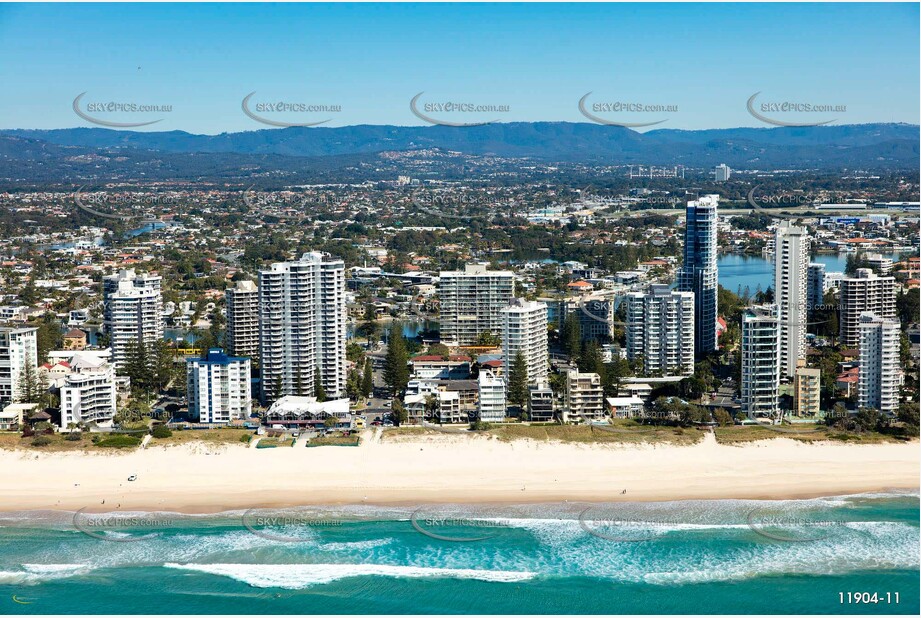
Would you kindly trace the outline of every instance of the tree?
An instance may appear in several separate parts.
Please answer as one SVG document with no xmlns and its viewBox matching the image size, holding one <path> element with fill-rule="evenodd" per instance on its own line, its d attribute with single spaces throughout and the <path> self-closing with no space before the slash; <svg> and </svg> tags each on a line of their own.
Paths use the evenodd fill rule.
<svg viewBox="0 0 921 618">
<path fill-rule="evenodd" d="M 511 404 L 516 405 L 520 408 L 524 408 L 528 399 L 528 377 L 527 364 L 520 349 L 516 354 L 513 360 L 509 371 L 508 388 L 508 400 Z"/>
<path fill-rule="evenodd" d="M 912 437 L 917 437 L 919 434 L 919 404 L 916 402 L 909 401 L 901 404 L 897 413 L 897 420 L 903 424 L 905 434 Z"/>
<path fill-rule="evenodd" d="M 326 401 L 327 397 L 322 383 L 322 379 L 318 371 L 314 376 L 314 395 L 318 402 L 322 402 Z"/>
<path fill-rule="evenodd" d="M 721 426 L 726 426 L 733 425 L 733 420 L 731 415 L 723 408 L 717 408 L 713 413 L 714 420 Z"/>
<path fill-rule="evenodd" d="M 896 299 L 897 314 L 900 320 L 903 330 L 907 330 L 910 325 L 918 321 L 919 311 L 921 311 L 921 303 L 919 303 L 919 294 L 921 294 L 918 288 L 913 288 L 904 293 L 899 293 Z"/>
<path fill-rule="evenodd" d="M 873 408 L 860 408 L 854 418 L 858 429 L 862 431 L 872 431 L 877 429 L 882 423 L 882 416 L 880 412 Z"/>
<path fill-rule="evenodd" d="M 366 361 L 364 365 L 364 371 L 361 386 L 361 391 L 365 398 L 369 398 L 373 393 L 373 370 L 370 361 Z"/>
<path fill-rule="evenodd" d="M 31 358 L 27 356 L 25 364 L 19 378 L 18 389 L 18 400 L 23 403 L 39 403 L 43 395 L 42 383 L 37 370 Z"/>
<path fill-rule="evenodd" d="M 384 365 L 384 380 L 393 396 L 401 395 L 405 389 L 409 379 L 408 356 L 406 341 L 402 333 L 394 329 L 390 336 Z"/>
<path fill-rule="evenodd" d="M 444 344 L 440 343 L 436 343 L 429 346 L 427 353 L 430 355 L 438 356 L 447 361 L 450 357 L 450 349 Z"/>
<path fill-rule="evenodd" d="M 561 328 L 560 338 L 565 352 L 572 360 L 579 356 L 581 349 L 581 327 L 577 316 L 570 314 L 565 319 Z"/>
<path fill-rule="evenodd" d="M 398 427 L 408 420 L 408 414 L 401 400 L 395 399 L 392 405 L 392 409 L 391 418 L 395 426 Z"/>
<path fill-rule="evenodd" d="M 476 345 L 490 347 L 498 347 L 501 343 L 500 337 L 495 333 L 488 331 L 483 331 L 478 334 Z"/>
<path fill-rule="evenodd" d="M 338 423 L 338 419 L 334 416 L 327 416 L 323 423 L 326 428 L 330 429 L 335 427 Z"/>
</svg>

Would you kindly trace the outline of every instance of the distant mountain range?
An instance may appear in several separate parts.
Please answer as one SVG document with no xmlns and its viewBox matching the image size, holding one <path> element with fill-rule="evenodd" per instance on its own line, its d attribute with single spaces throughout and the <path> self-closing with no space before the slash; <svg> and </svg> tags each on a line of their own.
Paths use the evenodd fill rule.
<svg viewBox="0 0 921 618">
<path fill-rule="evenodd" d="M 120 157 L 152 159 L 167 167 L 180 169 L 193 160 L 196 166 L 215 167 L 201 161 L 201 154 L 219 155 L 223 165 L 258 165 L 264 169 L 285 168 L 298 165 L 287 158 L 310 158 L 322 168 L 355 161 L 380 152 L 434 149 L 467 155 L 526 158 L 559 163 L 677 165 L 702 168 L 722 163 L 741 169 L 809 168 L 827 170 L 849 168 L 876 170 L 917 169 L 919 160 L 919 126 L 903 124 L 875 124 L 788 128 L 744 128 L 691 131 L 663 129 L 640 133 L 626 128 L 586 123 L 537 122 L 533 123 L 499 123 L 473 127 L 360 125 L 336 128 L 298 127 L 206 135 L 191 134 L 182 131 L 140 132 L 93 128 L 45 130 L 0 130 L 0 176 L 10 178 L 11 169 L 3 170 L 5 166 L 43 160 L 51 168 L 59 157 L 102 157 L 109 163 Z M 319 162 L 326 157 L 340 157 L 340 161 Z"/>
</svg>

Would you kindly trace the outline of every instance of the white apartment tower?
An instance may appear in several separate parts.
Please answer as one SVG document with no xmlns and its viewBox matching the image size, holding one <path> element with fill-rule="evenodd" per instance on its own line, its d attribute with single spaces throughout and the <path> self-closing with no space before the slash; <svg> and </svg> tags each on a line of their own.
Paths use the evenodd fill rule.
<svg viewBox="0 0 921 618">
<path fill-rule="evenodd" d="M 521 353 L 527 366 L 528 384 L 534 384 L 546 381 L 548 372 L 547 306 L 543 303 L 514 298 L 510 305 L 501 310 L 503 321 L 502 337 L 504 370 L 506 377 L 510 373 L 512 365 L 518 353 Z"/>
<path fill-rule="evenodd" d="M 124 361 L 127 346 L 132 342 L 143 343 L 148 347 L 163 338 L 164 331 L 162 317 L 161 277 L 143 274 L 136 274 L 132 268 L 103 278 L 104 320 L 104 330 L 109 335 L 112 352 L 112 360 L 117 370 Z"/>
<path fill-rule="evenodd" d="M 31 366 L 37 372 L 37 328 L 31 327 L 16 328 L 12 327 L 0 327 L 0 409 L 7 404 L 18 402 L 20 395 L 22 374 L 27 366 Z"/>
<path fill-rule="evenodd" d="M 776 305 L 756 305 L 746 309 L 742 316 L 742 337 L 741 346 L 742 364 L 741 387 L 742 410 L 751 418 L 759 416 L 773 416 L 778 409 L 780 372 L 779 338 L 779 328 Z"/>
<path fill-rule="evenodd" d="M 479 372 L 478 381 L 478 399 L 477 414 L 478 420 L 486 422 L 500 422 L 505 419 L 507 407 L 506 400 L 506 390 L 504 380 L 495 376 L 492 372 L 487 370 Z"/>
<path fill-rule="evenodd" d="M 896 320 L 877 316 L 871 313 L 865 312 L 860 316 L 859 335 L 859 358 L 858 405 L 862 408 L 874 408 L 886 414 L 893 415 L 897 412 L 899 401 L 899 391 L 902 377 L 899 358 L 900 344 L 900 323 Z"/>
<path fill-rule="evenodd" d="M 684 253 L 682 267 L 678 274 L 678 290 L 694 293 L 695 309 L 695 353 L 703 355 L 717 349 L 717 306 L 718 292 L 717 248 L 718 195 L 705 195 L 696 200 L 689 201 L 687 206 Z"/>
<path fill-rule="evenodd" d="M 226 305 L 226 345 L 228 354 L 233 356 L 253 358 L 257 356 L 259 344 L 258 289 L 254 282 L 247 280 L 237 281 L 234 288 L 229 288 L 225 291 Z"/>
<path fill-rule="evenodd" d="M 839 343 L 848 347 L 856 347 L 860 340 L 860 317 L 862 313 L 869 312 L 880 318 L 896 318 L 896 289 L 895 278 L 891 276 L 878 276 L 870 269 L 857 269 L 854 277 L 845 277 L 840 284 L 839 330 L 840 330 Z"/>
<path fill-rule="evenodd" d="M 812 311 L 818 306 L 823 304 L 826 286 L 825 281 L 825 264 L 821 263 L 809 263 L 807 269 L 807 312 Z"/>
<path fill-rule="evenodd" d="M 502 332 L 503 324 L 502 309 L 507 306 L 514 296 L 514 274 L 509 271 L 488 271 L 485 264 L 468 264 L 463 271 L 444 271 L 440 273 L 439 287 L 441 336 L 444 343 L 463 346 L 474 345 L 482 332 L 489 332 L 499 336 Z"/>
<path fill-rule="evenodd" d="M 631 292 L 625 296 L 627 321 L 626 333 L 627 341 L 627 358 L 632 360 L 642 356 L 645 375 L 678 376 L 691 376 L 694 370 L 694 338 L 695 328 L 694 293 L 674 291 L 664 284 L 651 285 L 647 292 Z"/>
<path fill-rule="evenodd" d="M 320 383 L 327 398 L 344 397 L 346 374 L 346 314 L 344 261 L 318 252 L 303 254 L 300 260 L 273 264 L 269 270 L 260 271 L 258 289 L 259 301 L 260 357 L 263 401 L 271 402 L 284 395 L 314 395 L 316 380 Z"/>
<path fill-rule="evenodd" d="M 805 342 L 807 315 L 807 275 L 809 260 L 809 240 L 806 228 L 792 225 L 786 220 L 775 228 L 774 273 L 774 303 L 777 307 L 780 333 L 780 373 L 782 378 L 794 378 L 798 359 L 805 358 L 806 348 Z"/>
<path fill-rule="evenodd" d="M 251 412 L 250 358 L 229 356 L 219 348 L 211 348 L 204 359 L 191 359 L 187 361 L 187 388 L 190 414 L 201 423 L 214 424 L 229 424 L 233 419 L 248 418 Z"/>
<path fill-rule="evenodd" d="M 61 418 L 61 430 L 68 430 L 72 424 L 93 423 L 99 426 L 110 426 L 116 413 L 117 396 L 114 367 L 97 356 L 76 351 L 69 361 L 71 372 L 62 378 L 59 385 Z"/>
</svg>

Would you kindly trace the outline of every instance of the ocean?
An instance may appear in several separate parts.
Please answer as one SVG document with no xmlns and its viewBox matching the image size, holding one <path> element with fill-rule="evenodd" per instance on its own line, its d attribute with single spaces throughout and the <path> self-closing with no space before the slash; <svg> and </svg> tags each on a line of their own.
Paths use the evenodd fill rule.
<svg viewBox="0 0 921 618">
<path fill-rule="evenodd" d="M 367 505 L 254 510 L 191 516 L 168 513 L 122 513 L 115 517 L 98 512 L 9 512 L 0 514 L 0 605 L 4 614 L 300 614 L 403 613 L 486 614 L 647 614 L 651 613 L 858 614 L 919 614 L 919 499 L 917 493 L 882 493 L 787 501 L 728 500 L 639 503 L 384 507 Z"/>
</svg>

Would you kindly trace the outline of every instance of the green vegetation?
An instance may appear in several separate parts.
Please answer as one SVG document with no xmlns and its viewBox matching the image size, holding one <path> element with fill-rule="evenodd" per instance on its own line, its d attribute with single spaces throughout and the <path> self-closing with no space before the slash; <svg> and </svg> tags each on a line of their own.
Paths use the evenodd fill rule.
<svg viewBox="0 0 921 618">
<path fill-rule="evenodd" d="M 102 434 L 98 434 L 92 439 L 95 446 L 103 448 L 131 448 L 138 447 L 141 442 L 141 438 L 131 435 L 119 434 L 102 437 Z"/>
</svg>

